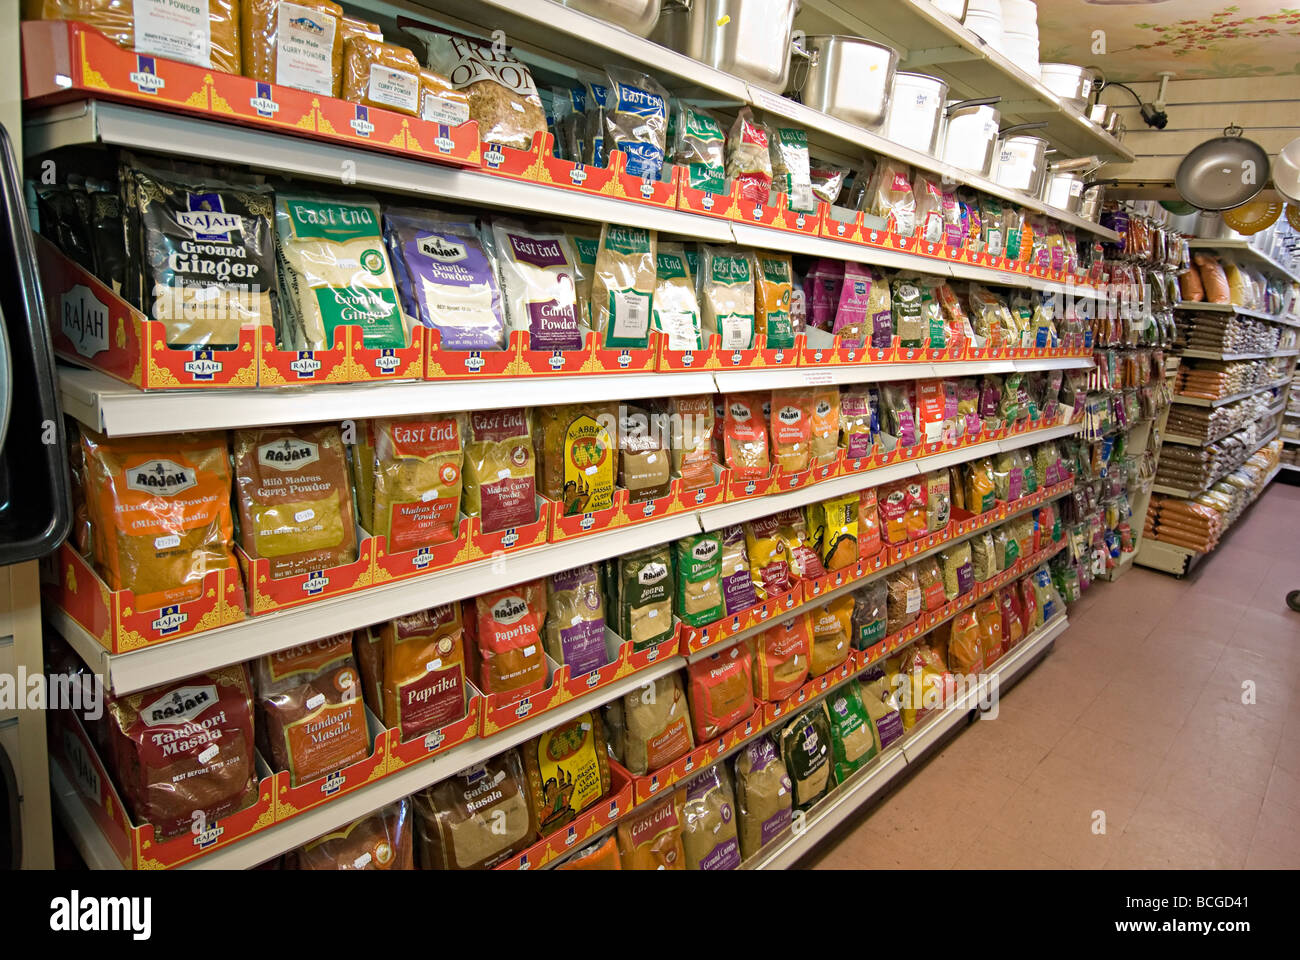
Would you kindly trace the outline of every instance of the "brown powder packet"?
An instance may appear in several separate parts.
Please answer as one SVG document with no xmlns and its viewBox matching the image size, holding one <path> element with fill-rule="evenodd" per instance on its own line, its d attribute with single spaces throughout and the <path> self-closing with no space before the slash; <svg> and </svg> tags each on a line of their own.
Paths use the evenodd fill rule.
<svg viewBox="0 0 1300 960">
<path fill-rule="evenodd" d="M 785 473 L 798 473 L 808 469 L 811 461 L 812 400 L 809 392 L 802 390 L 773 391 L 771 403 L 771 442 L 774 459 Z"/>
<path fill-rule="evenodd" d="M 619 485 L 628 491 L 630 503 L 638 503 L 666 496 L 671 488 L 671 462 L 667 444 L 666 431 L 660 429 L 666 424 L 661 403 L 650 402 L 643 406 L 625 404 L 620 406 L 621 418 L 619 432 Z"/>
<path fill-rule="evenodd" d="M 237 664 L 109 700 L 110 751 L 117 782 L 134 820 L 153 824 L 160 839 L 189 834 L 197 821 L 209 826 L 256 801 L 258 793 L 252 709 L 252 686 L 244 664 Z"/>
<path fill-rule="evenodd" d="M 343 9 L 330 0 L 243 0 L 240 7 L 241 60 L 244 75 L 261 82 L 273 83 L 326 96 L 338 97 L 341 89 L 343 50 L 343 39 L 340 27 Z"/>
<path fill-rule="evenodd" d="M 349 634 L 341 634 L 266 655 L 253 662 L 259 707 L 258 739 L 266 755 L 276 770 L 289 770 L 293 786 L 306 783 L 368 757 L 370 745 L 358 673 Z"/>
<path fill-rule="evenodd" d="M 342 98 L 368 107 L 386 109 L 414 116 L 419 113 L 421 70 L 419 62 L 409 49 L 382 41 L 366 34 L 358 34 L 347 38 L 344 44 Z"/>
<path fill-rule="evenodd" d="M 536 461 L 529 421 L 523 407 L 498 410 L 473 411 L 469 414 L 465 449 L 463 509 L 466 515 L 480 517 L 483 532 L 493 532 L 526 525 L 537 519 L 535 467 Z"/>
<path fill-rule="evenodd" d="M 671 453 L 674 473 L 682 479 L 682 486 L 689 491 L 711 486 L 715 483 L 712 443 L 715 426 L 713 398 L 707 395 L 688 397 L 674 397 L 670 402 Z"/>
<path fill-rule="evenodd" d="M 87 508 L 92 531 L 92 545 L 98 568 L 110 590 L 134 590 L 136 609 L 147 610 L 198 599 L 206 571 L 233 567 L 229 464 L 224 434 L 210 433 L 108 440 L 82 427 L 81 442 L 86 474 Z"/>
<path fill-rule="evenodd" d="M 453 602 L 387 622 L 379 629 L 383 714 L 386 725 L 399 731 L 403 741 L 418 737 L 461 719 L 466 712 L 465 651 L 460 605 Z"/>
<path fill-rule="evenodd" d="M 468 98 L 462 91 L 455 89 L 445 77 L 431 70 L 420 69 L 420 102 L 419 117 L 424 120 L 455 127 L 469 121 Z"/>
<path fill-rule="evenodd" d="M 172 9 L 166 19 L 156 16 L 149 17 L 151 31 L 143 37 L 137 30 L 137 17 L 145 13 L 143 8 L 137 10 L 132 3 L 119 0 L 34 0 L 23 5 L 24 19 L 69 20 L 85 23 L 100 31 L 118 46 L 143 54 L 164 57 L 237 75 L 242 71 L 238 0 L 210 0 L 181 9 Z"/>
<path fill-rule="evenodd" d="M 840 398 L 838 389 L 833 386 L 811 390 L 809 396 L 810 420 L 810 442 L 811 456 L 814 463 L 824 464 L 833 462 L 838 455 L 840 427 Z"/>
<path fill-rule="evenodd" d="M 375 455 L 373 533 L 388 537 L 388 551 L 392 553 L 453 541 L 458 538 L 463 452 L 464 414 L 440 417 L 414 417 L 377 420 L 374 424 Z"/>
<path fill-rule="evenodd" d="M 336 426 L 320 425 L 300 427 L 274 427 L 235 431 L 232 444 L 240 513 L 240 544 L 250 558 L 268 560 L 272 579 L 284 578 L 352 562 L 357 556 L 357 535 L 353 512 L 352 491 L 340 433 Z"/>
</svg>

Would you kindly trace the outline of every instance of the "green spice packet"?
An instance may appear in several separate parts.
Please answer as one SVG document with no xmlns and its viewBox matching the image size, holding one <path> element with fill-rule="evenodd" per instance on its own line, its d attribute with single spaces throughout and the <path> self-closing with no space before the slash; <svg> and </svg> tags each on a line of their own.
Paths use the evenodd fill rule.
<svg viewBox="0 0 1300 960">
<path fill-rule="evenodd" d="M 619 558 L 617 575 L 618 591 L 617 611 L 620 637 L 632 642 L 634 651 L 640 651 L 666 641 L 675 633 L 672 612 L 674 592 L 670 550 L 667 544 L 631 553 Z"/>
<path fill-rule="evenodd" d="M 725 613 L 721 584 L 722 566 L 722 538 L 720 533 L 714 532 L 685 537 L 673 543 L 676 568 L 676 612 L 679 619 L 692 626 L 702 626 L 720 619 Z"/>
<path fill-rule="evenodd" d="M 860 694 L 858 683 L 848 683 L 839 688 L 826 702 L 829 716 L 835 779 L 837 783 L 843 782 L 845 778 L 868 763 L 877 754 L 876 737 L 872 721 Z"/>
<path fill-rule="evenodd" d="M 593 323 L 604 334 L 604 346 L 608 348 L 641 349 L 648 347 L 652 315 L 653 294 L 657 275 L 655 232 L 646 229 L 610 224 L 603 227 L 596 261 L 592 295 Z"/>
<path fill-rule="evenodd" d="M 341 200 L 316 195 L 281 192 L 276 197 L 276 217 L 281 272 L 302 321 L 308 347 L 322 350 L 333 343 L 335 329 L 348 324 L 362 328 L 365 348 L 373 349 L 407 347 L 406 325 L 400 309 L 395 281 L 382 236 L 379 205 L 369 199 Z"/>
</svg>

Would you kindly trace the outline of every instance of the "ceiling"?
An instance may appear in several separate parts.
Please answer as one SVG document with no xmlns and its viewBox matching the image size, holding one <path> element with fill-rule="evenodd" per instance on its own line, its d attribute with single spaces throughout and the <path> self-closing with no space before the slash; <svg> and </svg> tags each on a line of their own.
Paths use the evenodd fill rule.
<svg viewBox="0 0 1300 960">
<path fill-rule="evenodd" d="M 1037 0 L 1041 62 L 1065 62 L 1099 66 L 1110 80 L 1152 80 L 1161 71 L 1175 71 L 1179 79 L 1300 74 L 1300 7 L 1280 7 L 1270 0 L 1139 0 Z"/>
</svg>

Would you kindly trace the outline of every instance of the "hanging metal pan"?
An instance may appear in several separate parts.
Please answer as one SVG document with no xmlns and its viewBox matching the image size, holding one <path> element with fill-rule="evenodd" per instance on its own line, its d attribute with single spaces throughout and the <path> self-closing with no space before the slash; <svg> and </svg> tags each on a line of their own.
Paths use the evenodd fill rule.
<svg viewBox="0 0 1300 960">
<path fill-rule="evenodd" d="M 1176 186 L 1182 198 L 1203 210 L 1220 211 L 1238 206 L 1254 198 L 1263 188 L 1269 177 L 1269 157 L 1260 145 L 1242 137 L 1242 129 L 1234 124 L 1224 129 L 1224 136 L 1205 141 L 1189 151 L 1179 166 L 1176 177 Z"/>
<path fill-rule="evenodd" d="M 1290 201 L 1300 203 L 1300 137 L 1289 142 L 1278 152 L 1273 169 L 1273 179 L 1274 187 L 1281 196 Z"/>
</svg>

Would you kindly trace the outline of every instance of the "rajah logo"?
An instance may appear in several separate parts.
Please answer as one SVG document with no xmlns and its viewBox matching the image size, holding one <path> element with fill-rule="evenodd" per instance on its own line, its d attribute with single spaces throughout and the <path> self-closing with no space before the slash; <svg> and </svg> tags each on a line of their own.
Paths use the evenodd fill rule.
<svg viewBox="0 0 1300 960">
<path fill-rule="evenodd" d="M 167 459 L 154 459 L 128 469 L 126 479 L 127 489 L 164 496 L 173 496 L 197 485 L 197 474 L 193 468 L 185 467 Z"/>
<path fill-rule="evenodd" d="M 319 448 L 317 444 L 290 437 L 264 444 L 257 448 L 257 457 L 259 464 L 283 471 L 298 470 L 319 460 Z"/>
<path fill-rule="evenodd" d="M 161 724 L 178 724 L 192 720 L 218 701 L 217 689 L 215 685 L 183 687 L 170 692 L 142 709 L 139 716 L 146 726 L 151 727 Z"/>
</svg>

